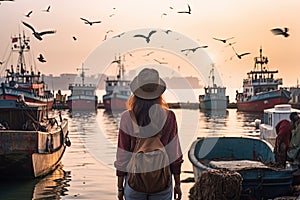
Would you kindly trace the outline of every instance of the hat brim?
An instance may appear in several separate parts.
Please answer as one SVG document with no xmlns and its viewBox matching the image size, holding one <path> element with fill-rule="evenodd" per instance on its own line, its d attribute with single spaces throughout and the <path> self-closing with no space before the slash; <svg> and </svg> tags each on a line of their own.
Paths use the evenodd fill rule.
<svg viewBox="0 0 300 200">
<path fill-rule="evenodd" d="M 166 84 L 160 77 L 159 83 L 155 89 L 156 90 L 150 91 L 152 92 L 144 91 L 141 87 L 144 85 L 139 85 L 137 79 L 137 77 L 135 77 L 131 83 L 130 86 L 130 88 L 133 94 L 138 97 L 144 99 L 149 99 L 147 100 L 154 99 L 155 99 L 159 97 L 165 92 L 166 88 Z"/>
</svg>

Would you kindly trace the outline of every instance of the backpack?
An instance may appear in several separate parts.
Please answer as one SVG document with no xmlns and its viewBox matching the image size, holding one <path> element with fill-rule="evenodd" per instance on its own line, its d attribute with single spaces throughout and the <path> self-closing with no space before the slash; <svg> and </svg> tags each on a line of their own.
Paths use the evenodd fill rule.
<svg viewBox="0 0 300 200">
<path fill-rule="evenodd" d="M 169 164 L 170 166 L 168 155 L 164 146 L 160 139 L 163 133 L 159 132 L 159 133 L 151 137 L 147 138 L 141 138 L 137 137 L 136 144 L 130 160 L 127 167 L 128 173 L 128 183 L 130 187 L 136 191 L 140 192 L 149 193 L 156 193 L 165 190 L 170 187 L 172 178 Z M 136 119 L 134 113 L 130 113 L 134 123 L 133 122 L 134 131 L 135 133 L 139 131 L 139 127 L 137 126 Z"/>
</svg>

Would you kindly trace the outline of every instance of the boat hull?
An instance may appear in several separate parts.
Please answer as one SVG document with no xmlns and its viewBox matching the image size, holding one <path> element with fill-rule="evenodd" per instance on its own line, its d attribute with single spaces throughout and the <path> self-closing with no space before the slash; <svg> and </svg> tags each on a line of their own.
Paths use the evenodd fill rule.
<svg viewBox="0 0 300 200">
<path fill-rule="evenodd" d="M 209 110 L 226 110 L 227 108 L 227 100 L 221 99 L 215 99 L 213 100 L 204 100 L 200 101 L 200 109 Z"/>
<path fill-rule="evenodd" d="M 67 103 L 68 108 L 72 110 L 96 110 L 98 104 L 96 99 L 92 100 L 88 99 L 71 99 L 73 100 L 68 100 Z"/>
<path fill-rule="evenodd" d="M 59 127 L 56 128 L 50 132 L 33 131 L 11 130 L 0 130 L 0 143 L 2 144 L 0 150 L 0 175 L 3 176 L 31 177 L 38 177 L 43 176 L 51 172 L 58 166 L 65 151 L 66 147 L 66 141 L 68 137 L 68 122 L 65 118 Z"/>
<path fill-rule="evenodd" d="M 126 110 L 127 106 L 126 105 L 129 98 L 129 96 L 123 96 L 116 94 L 112 95 L 104 95 L 103 98 L 103 105 L 106 111 L 107 110 Z"/>
<path fill-rule="evenodd" d="M 262 164 L 274 161 L 274 156 L 271 145 L 257 138 L 247 137 L 209 137 L 205 138 L 200 138 L 193 142 L 188 154 L 190 160 L 193 165 L 195 180 L 197 180 L 203 171 L 219 169 L 210 163 L 224 161 L 222 162 L 229 165 L 235 162 L 241 163 L 243 162 L 248 163 L 243 169 L 240 164 L 233 165 L 238 169 L 234 170 L 241 174 L 243 179 L 242 186 L 242 195 L 250 195 L 256 197 L 257 199 L 268 198 L 273 198 L 277 196 L 281 196 L 290 194 L 293 180 L 293 173 L 295 169 L 291 168 L 285 169 L 275 169 Z M 249 163 L 255 163 L 254 167 L 250 167 Z M 228 167 L 224 167 L 230 170 L 232 169 Z"/>
<path fill-rule="evenodd" d="M 37 96 L 29 92 L 21 90 L 19 90 L 16 88 L 11 88 L 3 87 L 2 85 L 2 89 L 0 91 L 0 100 L 17 100 L 19 96 L 19 95 L 23 95 L 25 100 L 25 102 L 36 103 L 44 104 L 47 105 L 48 109 L 51 109 L 53 105 L 54 101 L 54 97 L 43 97 Z"/>
<path fill-rule="evenodd" d="M 253 97 L 248 101 L 237 101 L 237 108 L 239 111 L 256 112 L 262 112 L 266 109 L 268 109 L 274 107 L 275 105 L 282 104 L 286 104 L 288 103 L 290 99 L 289 95 L 286 95 L 283 91 L 279 90 L 275 92 L 274 91 Z"/>
</svg>

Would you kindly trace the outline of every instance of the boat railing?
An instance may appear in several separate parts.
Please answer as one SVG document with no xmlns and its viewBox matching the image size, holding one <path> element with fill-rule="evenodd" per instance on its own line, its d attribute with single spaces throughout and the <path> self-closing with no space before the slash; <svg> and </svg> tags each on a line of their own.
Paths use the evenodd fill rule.
<svg viewBox="0 0 300 200">
<path fill-rule="evenodd" d="M 282 82 L 282 78 L 275 79 L 269 78 L 261 78 L 257 79 L 244 79 L 243 82 L 244 85 L 253 85 L 257 83 L 260 84 L 271 84 L 282 85 L 283 81 Z"/>
</svg>

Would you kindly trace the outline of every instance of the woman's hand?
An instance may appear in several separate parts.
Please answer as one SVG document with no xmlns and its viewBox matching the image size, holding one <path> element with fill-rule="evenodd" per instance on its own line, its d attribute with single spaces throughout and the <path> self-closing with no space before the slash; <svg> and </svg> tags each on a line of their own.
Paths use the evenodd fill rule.
<svg viewBox="0 0 300 200">
<path fill-rule="evenodd" d="M 123 200 L 124 198 L 124 185 L 123 187 L 124 183 L 124 176 L 118 176 L 117 182 L 118 190 L 118 200 Z"/>
<path fill-rule="evenodd" d="M 182 196 L 182 192 L 181 189 L 180 184 L 175 184 L 174 189 L 174 199 L 177 200 L 181 200 Z"/>
</svg>

